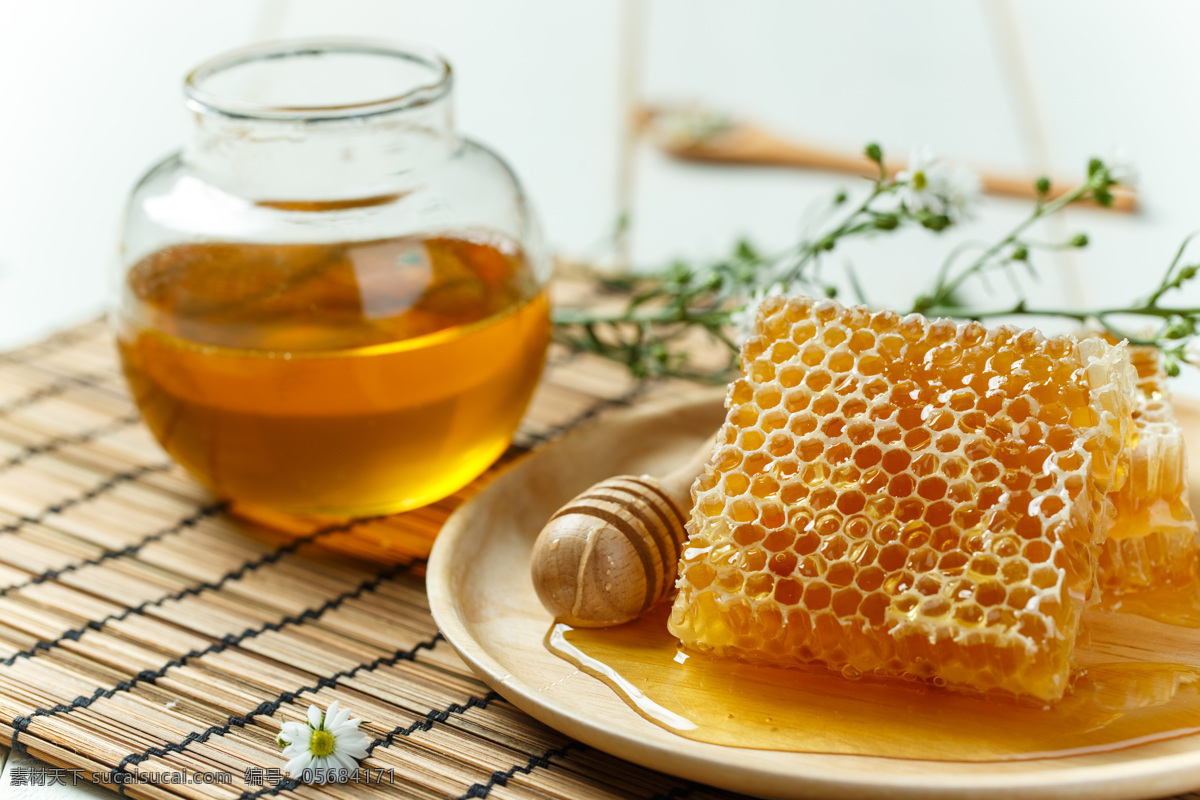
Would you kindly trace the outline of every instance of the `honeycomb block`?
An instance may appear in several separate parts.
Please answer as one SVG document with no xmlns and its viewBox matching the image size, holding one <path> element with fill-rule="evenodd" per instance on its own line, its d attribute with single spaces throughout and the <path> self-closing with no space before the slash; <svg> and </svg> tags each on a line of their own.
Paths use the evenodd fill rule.
<svg viewBox="0 0 1200 800">
<path fill-rule="evenodd" d="M 727 416 L 711 461 L 693 488 L 695 503 L 669 626 L 686 648 L 773 664 L 815 663 L 853 675 L 871 673 L 1053 699 L 1064 694 L 1082 607 L 1094 588 L 1094 565 L 1113 513 L 1105 494 L 1124 481 L 1135 378 L 1126 347 L 1098 339 L 1048 338 L 1033 330 L 935 321 L 802 298 L 770 298 L 759 307 L 755 334 L 742 347 L 743 376 L 730 386 Z"/>
<path fill-rule="evenodd" d="M 1131 347 L 1130 354 L 1137 378 L 1133 418 L 1137 444 L 1128 451 L 1130 477 L 1112 496 L 1118 514 L 1100 554 L 1098 583 L 1107 595 L 1120 595 L 1169 587 L 1196 588 L 1200 531 L 1188 501 L 1187 466 L 1183 433 L 1173 414 L 1161 352 L 1153 347 Z"/>
</svg>

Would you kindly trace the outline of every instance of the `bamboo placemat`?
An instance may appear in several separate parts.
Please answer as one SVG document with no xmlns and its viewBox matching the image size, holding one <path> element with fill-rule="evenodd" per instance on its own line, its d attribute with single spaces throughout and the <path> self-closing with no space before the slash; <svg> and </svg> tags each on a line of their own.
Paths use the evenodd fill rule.
<svg viewBox="0 0 1200 800">
<path fill-rule="evenodd" d="M 636 767 L 572 741 L 519 712 L 476 679 L 437 632 L 426 603 L 421 569 L 434 532 L 472 489 L 422 510 L 380 521 L 313 527 L 285 519 L 286 533 L 238 519 L 167 459 L 140 423 L 123 385 L 108 328 L 95 321 L 0 358 L 0 741 L 81 776 L 119 781 L 156 773 L 156 782 L 119 784 L 133 797 L 394 796 L 413 797 L 716 798 L 730 795 Z M 607 409 L 679 389 L 668 383 L 637 383 L 618 366 L 556 349 L 520 434 L 502 463 Z M 369 722 L 362 727 L 372 742 L 364 765 L 384 772 L 380 782 L 309 788 L 278 774 L 285 761 L 274 741 L 281 718 L 300 720 L 310 702 L 324 707 L 336 699 Z M 170 783 L 185 773 L 229 773 L 230 783 L 218 785 Z M 330 553 L 328 544 L 348 545 L 357 557 Z"/>
<path fill-rule="evenodd" d="M 733 795 L 623 762 L 562 736 L 517 710 L 476 679 L 439 634 L 428 611 L 422 577 L 423 558 L 438 527 L 472 489 L 423 510 L 383 520 L 315 527 L 280 518 L 269 528 L 234 516 L 168 460 L 139 422 L 121 380 L 107 326 L 95 321 L 0 358 L 0 742 L 138 798 L 380 797 L 461 798 L 729 798 Z M 671 382 L 635 382 L 617 365 L 555 349 L 521 431 L 502 463 L 612 407 L 634 403 L 684 388 Z M 300 720 L 310 702 L 325 707 L 336 699 L 365 719 L 371 754 L 362 764 L 394 780 L 319 787 L 299 785 L 279 773 L 284 761 L 275 742 L 281 718 Z M 218 785 L 172 782 L 207 773 L 228 773 L 231 782 Z M 339 544 L 359 557 L 331 554 L 329 544 Z M 154 774 L 154 783 L 128 782 Z"/>
</svg>

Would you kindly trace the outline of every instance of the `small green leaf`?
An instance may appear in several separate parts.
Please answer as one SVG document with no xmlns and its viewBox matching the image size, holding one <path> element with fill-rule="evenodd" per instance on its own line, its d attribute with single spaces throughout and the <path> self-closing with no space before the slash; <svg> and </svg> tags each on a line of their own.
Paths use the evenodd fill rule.
<svg viewBox="0 0 1200 800">
<path fill-rule="evenodd" d="M 935 214 L 923 210 L 917 216 L 918 220 L 922 226 L 932 231 L 939 232 L 947 228 L 952 224 L 950 219 L 944 215 Z"/>
<path fill-rule="evenodd" d="M 845 266 L 847 276 L 856 299 L 860 304 L 865 305 L 870 304 L 856 272 L 851 264 L 848 261 Z"/>
<path fill-rule="evenodd" d="M 743 238 L 738 240 L 735 249 L 735 253 L 738 258 L 745 261 L 757 261 L 762 260 L 758 252 L 748 240 Z"/>
<path fill-rule="evenodd" d="M 1193 333 L 1194 325 L 1189 324 L 1181 320 L 1168 325 L 1163 334 L 1164 338 L 1175 340 L 1187 337 Z"/>
</svg>

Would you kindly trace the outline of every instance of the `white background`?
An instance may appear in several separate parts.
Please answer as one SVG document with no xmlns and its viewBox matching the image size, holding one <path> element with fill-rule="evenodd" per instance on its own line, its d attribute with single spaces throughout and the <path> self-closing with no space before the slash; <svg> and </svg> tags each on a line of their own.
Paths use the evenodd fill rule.
<svg viewBox="0 0 1200 800">
<path fill-rule="evenodd" d="M 948 156 L 1015 170 L 1079 176 L 1088 156 L 1127 146 L 1140 171 L 1143 212 L 1133 217 L 1083 210 L 1070 212 L 1048 234 L 1088 230 L 1092 247 L 1048 262 L 1036 295 L 1048 304 L 1123 303 L 1149 288 L 1184 235 L 1200 227 L 1200 66 L 1195 43 L 1200 6 L 1182 1 L 1149 3 L 1085 0 L 845 0 L 841 2 L 698 0 L 337 0 L 0 0 L 0 347 L 17 346 L 101 311 L 124 196 L 143 169 L 177 147 L 182 137 L 181 79 L 190 66 L 222 50 L 262 40 L 317 34 L 357 34 L 425 42 L 442 51 L 456 67 L 458 117 L 463 131 L 492 145 L 512 163 L 540 209 L 549 240 L 561 255 L 601 253 L 619 214 L 629 212 L 632 223 L 626 253 L 636 265 L 721 254 L 741 234 L 778 247 L 795 237 L 803 208 L 854 180 L 836 176 L 765 169 L 702 167 L 670 161 L 630 135 L 628 113 L 637 103 L 702 102 L 801 139 L 854 150 L 873 138 L 895 153 L 926 143 Z M 938 263 L 951 241 L 916 233 L 848 250 L 874 301 L 903 305 Z M 964 235 L 992 237 L 1023 216 L 1023 203 L 992 199 Z M 15 789 L 0 782 L 0 797 L 48 796 L 49 789 Z"/>
</svg>

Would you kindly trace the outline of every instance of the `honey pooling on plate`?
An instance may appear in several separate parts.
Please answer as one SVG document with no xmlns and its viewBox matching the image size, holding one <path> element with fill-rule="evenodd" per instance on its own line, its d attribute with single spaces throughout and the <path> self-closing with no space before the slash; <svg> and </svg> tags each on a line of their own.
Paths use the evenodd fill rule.
<svg viewBox="0 0 1200 800">
<path fill-rule="evenodd" d="M 1122 452 L 1130 435 L 1134 376 L 1126 348 L 1098 340 L 1046 337 L 1035 331 L 938 321 L 797 298 L 771 298 L 759 310 L 755 333 L 742 348 L 743 377 L 730 386 L 728 415 L 709 466 L 699 480 L 670 628 L 688 649 L 768 663 L 816 663 L 854 674 L 890 675 L 1053 700 L 1064 693 L 1082 609 L 1094 587 L 1094 562 L 1111 520 L 1112 504 L 1105 495 L 1125 480 Z"/>
<path fill-rule="evenodd" d="M 539 375 L 549 334 L 548 306 L 521 251 L 504 241 L 445 236 L 312 245 L 198 243 L 173 246 L 146 256 L 129 271 L 123 290 L 118 337 L 124 369 L 144 419 L 166 450 L 217 494 L 249 504 L 294 512 L 339 515 L 389 513 L 419 506 L 451 493 L 483 471 L 507 447 Z"/>
<path fill-rule="evenodd" d="M 1098 582 L 1107 595 L 1169 590 L 1195 593 L 1197 586 L 1197 554 L 1200 531 L 1188 501 L 1187 466 L 1182 429 L 1174 417 L 1161 352 L 1154 347 L 1131 347 L 1131 360 L 1138 374 L 1133 417 L 1136 443 L 1129 451 L 1129 479 L 1112 495 L 1118 513 L 1099 557 Z"/>
</svg>

